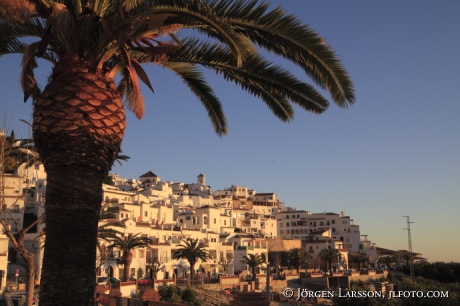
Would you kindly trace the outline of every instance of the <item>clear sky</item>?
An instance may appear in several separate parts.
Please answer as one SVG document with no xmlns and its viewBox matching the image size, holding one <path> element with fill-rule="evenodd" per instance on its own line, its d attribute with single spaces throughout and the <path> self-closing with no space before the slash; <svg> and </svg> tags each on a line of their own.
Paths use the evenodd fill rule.
<svg viewBox="0 0 460 306">
<path fill-rule="evenodd" d="M 205 173 L 207 182 L 215 190 L 238 184 L 262 192 L 276 192 L 286 205 L 314 212 L 345 212 L 377 246 L 393 249 L 407 249 L 406 214 L 411 216 L 413 250 L 422 254 L 431 261 L 460 261 L 460 245 L 456 242 L 460 234 L 460 61 L 460 1 L 325 1 L 277 0 L 270 3 L 283 6 L 289 12 L 297 15 L 325 38 L 338 54 L 354 82 L 357 99 L 355 106 L 345 110 L 332 105 L 325 114 L 315 115 L 296 108 L 296 118 L 288 125 L 275 118 L 264 104 L 216 75 L 209 73 L 209 79 L 223 103 L 229 125 L 229 136 L 220 138 L 214 134 L 205 111 L 194 95 L 173 74 L 159 68 L 146 68 L 156 92 L 143 91 L 146 102 L 146 115 L 140 122 L 130 113 L 122 151 L 132 159 L 111 171 L 128 178 L 137 178 L 150 169 L 164 180 L 195 182 L 198 174 Z M 32 102 L 23 103 L 19 82 L 20 56 L 0 57 L 0 114 L 6 116 L 20 136 L 26 137 L 26 127 L 18 119 L 30 119 Z M 289 63 L 279 60 L 304 80 L 310 80 Z M 49 68 L 36 70 L 42 85 Z"/>
</svg>

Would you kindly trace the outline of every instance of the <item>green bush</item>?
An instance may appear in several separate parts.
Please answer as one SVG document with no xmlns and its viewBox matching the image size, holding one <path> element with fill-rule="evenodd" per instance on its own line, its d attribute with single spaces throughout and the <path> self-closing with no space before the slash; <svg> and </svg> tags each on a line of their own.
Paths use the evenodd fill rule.
<svg viewBox="0 0 460 306">
<path fill-rule="evenodd" d="M 189 287 L 183 290 L 181 290 L 178 286 L 174 285 L 168 285 L 164 283 L 158 287 L 158 292 L 161 297 L 161 301 L 165 302 L 178 303 L 182 303 L 192 305 L 201 306 L 202 304 L 200 300 L 197 297 L 196 291 Z"/>
</svg>

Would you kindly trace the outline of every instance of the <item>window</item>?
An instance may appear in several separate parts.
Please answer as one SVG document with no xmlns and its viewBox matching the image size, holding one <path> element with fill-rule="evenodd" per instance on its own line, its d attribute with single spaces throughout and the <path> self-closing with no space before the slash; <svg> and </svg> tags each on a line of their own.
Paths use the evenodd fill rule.
<svg viewBox="0 0 460 306">
<path fill-rule="evenodd" d="M 323 222 L 320 222 L 320 226 L 323 226 Z"/>
<path fill-rule="evenodd" d="M 226 225 L 226 220 L 224 220 L 224 225 Z"/>
<path fill-rule="evenodd" d="M 146 211 L 144 215 L 146 218 L 148 216 L 148 212 Z"/>
<path fill-rule="evenodd" d="M 335 224 L 335 220 L 332 220 L 332 224 Z"/>
<path fill-rule="evenodd" d="M 139 250 L 139 258 L 144 258 L 144 253 L 145 255 L 144 251 L 145 250 Z"/>
<path fill-rule="evenodd" d="M 280 227 L 283 227 L 283 223 L 280 223 Z"/>
<path fill-rule="evenodd" d="M 289 227 L 289 222 L 287 222 L 286 225 L 286 227 Z"/>
<path fill-rule="evenodd" d="M 280 230 L 280 233 L 281 235 L 284 234 L 284 230 Z"/>
<path fill-rule="evenodd" d="M 216 224 L 216 222 L 217 222 L 215 218 L 214 219 L 214 224 Z"/>
</svg>

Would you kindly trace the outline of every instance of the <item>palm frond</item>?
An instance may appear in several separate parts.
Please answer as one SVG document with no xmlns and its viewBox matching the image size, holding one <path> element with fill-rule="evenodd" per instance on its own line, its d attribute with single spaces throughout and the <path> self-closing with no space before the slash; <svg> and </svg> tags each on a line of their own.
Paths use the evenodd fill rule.
<svg viewBox="0 0 460 306">
<path fill-rule="evenodd" d="M 237 66 L 242 66 L 244 56 L 244 45 L 240 40 L 240 36 L 236 34 L 233 28 L 229 25 L 225 19 L 218 17 L 211 6 L 205 5 L 203 1 L 199 0 L 190 0 L 186 1 L 176 0 L 152 0 L 150 1 L 145 1 L 127 13 L 128 14 L 125 18 L 112 21 L 117 25 L 114 28 L 114 32 L 117 32 L 125 26 L 132 23 L 137 20 L 149 20 L 159 14 L 169 14 L 173 15 L 164 26 L 177 24 L 184 25 L 191 23 L 198 23 L 212 28 L 219 33 L 221 38 L 229 47 L 235 57 Z M 105 46 L 110 41 L 106 41 Z"/>
<path fill-rule="evenodd" d="M 184 80 L 183 81 L 188 87 L 198 98 L 205 108 L 211 121 L 215 132 L 219 135 L 224 135 L 228 133 L 226 119 L 220 101 L 215 95 L 211 87 L 207 83 L 203 77 L 202 73 L 197 68 L 191 64 L 183 63 L 167 62 L 163 64 L 163 66 L 173 71 Z"/>
<path fill-rule="evenodd" d="M 169 62 L 185 62 L 202 65 L 223 75 L 225 79 L 234 82 L 255 96 L 262 99 L 273 111 L 279 118 L 285 121 L 289 121 L 293 116 L 293 112 L 291 106 L 285 101 L 288 99 L 305 109 L 317 113 L 322 113 L 329 105 L 328 101 L 311 86 L 299 80 L 286 70 L 269 62 L 258 55 L 249 53 L 246 56 L 246 61 L 243 67 L 239 68 L 235 67 L 233 58 L 227 49 L 217 44 L 213 44 L 205 42 L 200 42 L 196 39 L 188 39 L 183 42 L 182 47 L 175 55 L 170 58 Z"/>
<path fill-rule="evenodd" d="M 21 81 L 21 86 L 23 90 L 24 94 L 24 103 L 31 95 L 34 102 L 37 100 L 40 94 L 40 90 L 38 87 L 33 71 L 37 66 L 36 60 L 35 59 L 35 55 L 41 42 L 34 42 L 27 46 L 24 51 L 23 56 L 22 62 Z"/>
<path fill-rule="evenodd" d="M 220 17 L 225 18 L 233 25 L 237 32 L 247 37 L 259 46 L 273 53 L 283 57 L 302 67 L 317 85 L 328 90 L 336 104 L 341 107 L 346 107 L 353 104 L 355 100 L 353 85 L 335 53 L 316 32 L 310 29 L 297 17 L 288 14 L 280 7 L 268 12 L 269 4 L 265 3 L 258 4 L 258 0 L 251 0 L 237 5 L 231 0 L 218 1 L 214 0 L 207 0 L 207 4 L 213 6 L 216 12 Z"/>
</svg>

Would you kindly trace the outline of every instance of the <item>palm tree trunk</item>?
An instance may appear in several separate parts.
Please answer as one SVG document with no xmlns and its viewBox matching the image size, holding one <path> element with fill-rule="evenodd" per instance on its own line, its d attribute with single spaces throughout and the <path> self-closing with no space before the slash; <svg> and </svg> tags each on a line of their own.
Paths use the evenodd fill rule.
<svg viewBox="0 0 460 306">
<path fill-rule="evenodd" d="M 95 286 L 96 250 L 98 215 L 102 199 L 102 192 L 101 188 L 102 178 L 98 170 L 91 167 L 62 166 L 58 169 L 47 169 L 48 179 L 46 198 L 46 212 L 47 216 L 46 235 L 42 275 L 40 286 L 40 305 L 94 305 L 93 297 Z M 75 296 L 79 300 L 72 300 Z"/>
<path fill-rule="evenodd" d="M 124 276 L 123 274 L 124 280 L 122 281 L 129 281 L 130 275 L 130 266 L 132 262 L 132 254 L 131 252 L 127 252 L 127 254 L 125 250 L 125 252 L 122 259 L 124 264 Z"/>
<path fill-rule="evenodd" d="M 94 305 L 95 273 L 98 218 L 102 201 L 102 181 L 107 175 L 119 150 L 125 127 L 125 117 L 121 99 L 113 80 L 107 77 L 91 63 L 69 57 L 61 62 L 54 68 L 51 80 L 34 106 L 33 121 L 33 131 L 36 148 L 44 164 L 47 175 L 47 183 L 45 209 L 46 213 L 46 235 L 40 292 L 40 305 Z"/>
<path fill-rule="evenodd" d="M 194 279 L 195 271 L 194 270 L 195 262 L 189 261 L 190 267 L 190 277 L 191 285 L 192 285 L 196 284 L 194 283 Z"/>
</svg>

